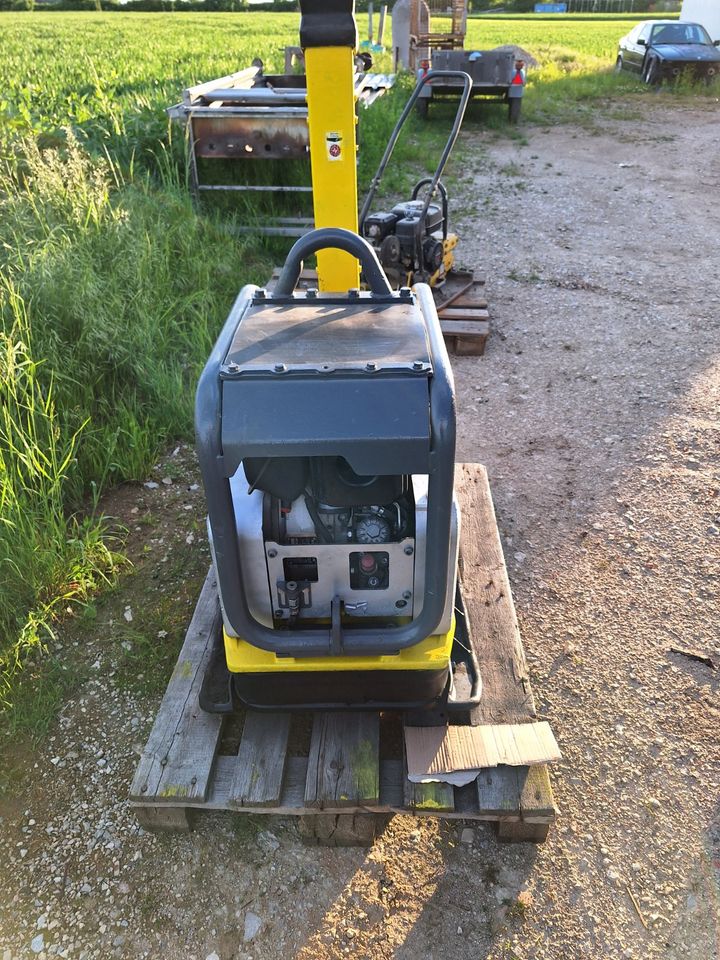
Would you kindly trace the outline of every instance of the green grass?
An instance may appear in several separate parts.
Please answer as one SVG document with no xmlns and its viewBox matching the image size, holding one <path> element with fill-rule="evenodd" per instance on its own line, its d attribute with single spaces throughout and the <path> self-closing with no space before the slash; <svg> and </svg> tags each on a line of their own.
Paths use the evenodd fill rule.
<svg viewBox="0 0 720 960">
<path fill-rule="evenodd" d="M 194 209 L 187 192 L 183 144 L 164 113 L 188 85 L 235 71 L 260 55 L 270 71 L 282 69 L 284 45 L 298 42 L 296 14 L 152 14 L 28 13 L 0 15 L 0 564 L 0 705 L 10 730 L 22 712 L 34 717 L 34 693 L 16 680 L 24 663 L 37 679 L 41 652 L 67 608 L 88 603 L 97 589 L 117 577 L 120 543 L 97 507 L 100 493 L 112 484 L 145 478 L 159 451 L 170 439 L 192 436 L 193 385 L 240 285 L 264 280 L 287 246 L 231 235 L 238 219 L 264 215 L 227 200 Z M 618 37 L 630 29 L 633 19 L 559 20 L 496 17 L 469 21 L 467 46 L 489 47 L 512 41 L 527 49 L 541 64 L 529 77 L 524 116 L 545 123 L 592 116 L 598 105 L 629 93 L 648 96 L 636 79 L 611 75 Z M 439 108 L 432 123 L 411 122 L 384 184 L 385 195 L 403 194 L 417 175 L 432 167 L 446 131 L 450 115 Z M 401 77 L 394 92 L 360 117 L 360 186 L 369 180 L 413 80 Z M 494 124 L 505 123 L 498 107 L 482 112 Z M 383 72 L 391 68 L 387 53 L 375 66 Z M 143 643 L 136 637 L 132 649 L 143 657 Z M 462 172 L 459 160 L 448 173 L 450 179 Z"/>
</svg>

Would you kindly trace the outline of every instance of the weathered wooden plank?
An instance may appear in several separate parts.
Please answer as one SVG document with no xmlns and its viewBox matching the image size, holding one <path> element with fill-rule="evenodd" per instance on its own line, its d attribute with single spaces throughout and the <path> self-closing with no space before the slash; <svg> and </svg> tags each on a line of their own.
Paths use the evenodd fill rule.
<svg viewBox="0 0 720 960">
<path fill-rule="evenodd" d="M 476 780 L 478 809 L 483 814 L 494 817 L 510 816 L 519 819 L 520 813 L 520 797 L 519 772 L 525 768 L 504 766 L 495 768 L 489 768 L 482 771 Z"/>
<path fill-rule="evenodd" d="M 303 268 L 298 279 L 297 286 L 298 289 L 306 289 L 309 287 L 317 287 L 318 281 L 318 275 L 316 270 L 309 268 Z M 266 285 L 266 289 L 271 292 L 275 289 L 282 270 L 280 267 L 275 267 L 269 280 Z"/>
<path fill-rule="evenodd" d="M 490 330 L 489 322 L 485 321 L 472 321 L 466 322 L 458 320 L 441 320 L 441 328 L 448 347 L 449 351 L 459 356 L 479 356 L 483 355 Z"/>
<path fill-rule="evenodd" d="M 222 717 L 202 712 L 198 699 L 204 673 L 212 651 L 215 632 L 222 627 L 215 576 L 211 569 L 205 581 L 178 660 L 159 709 L 152 731 L 142 754 L 131 788 L 131 799 L 160 801 L 182 798 L 189 803 L 202 802 L 205 798 L 218 744 Z"/>
<path fill-rule="evenodd" d="M 453 342 L 452 351 L 454 355 L 459 357 L 468 356 L 481 356 L 485 353 L 485 349 L 489 333 L 488 335 L 481 337 L 467 337 L 469 336 L 456 337 Z"/>
<path fill-rule="evenodd" d="M 489 325 L 488 321 L 469 319 L 441 319 L 440 323 L 443 335 L 448 338 L 455 337 L 462 337 L 470 340 L 477 339 L 486 339 L 489 334 Z"/>
<path fill-rule="evenodd" d="M 304 844 L 313 846 L 344 847 L 357 846 L 366 847 L 371 846 L 377 833 L 384 825 L 386 818 L 378 814 L 351 813 L 335 814 L 326 814 L 317 813 L 300 817 L 300 835 Z"/>
<path fill-rule="evenodd" d="M 323 815 L 373 812 L 382 815 L 394 813 L 413 813 L 419 816 L 440 816 L 445 819 L 470 819 L 483 821 L 524 822 L 529 825 L 553 822 L 556 814 L 547 777 L 547 768 L 542 765 L 531 768 L 533 776 L 528 779 L 524 769 L 504 767 L 483 771 L 479 780 L 465 786 L 454 788 L 454 809 L 447 810 L 412 808 L 405 803 L 403 795 L 403 761 L 390 759 L 380 762 L 380 796 L 377 804 L 349 807 L 345 804 L 329 805 L 322 810 Z M 316 815 L 319 808 L 306 805 L 305 796 L 308 762 L 307 757 L 288 757 L 281 794 L 276 804 L 270 807 L 232 807 L 229 798 L 236 767 L 236 757 L 218 756 L 207 800 L 202 805 L 184 806 L 176 799 L 160 805 L 132 803 L 132 807 L 143 824 L 147 823 L 150 828 L 183 828 L 185 817 L 199 810 L 233 810 L 239 813 L 261 813 L 271 815 Z M 169 822 L 163 821 L 158 811 L 186 811 Z M 535 776 L 545 780 L 539 800 L 532 792 L 536 786 Z"/>
<path fill-rule="evenodd" d="M 547 768 L 543 763 L 527 767 L 517 767 L 503 766 L 482 771 L 477 780 L 477 792 L 479 812 L 483 814 L 531 822 L 548 822 L 555 819 L 556 811 Z"/>
<path fill-rule="evenodd" d="M 522 820 L 530 822 L 534 820 L 545 821 L 555 819 L 557 811 L 555 804 L 550 781 L 548 768 L 544 763 L 518 769 L 522 772 L 519 777 L 520 795 L 520 812 Z"/>
<path fill-rule="evenodd" d="M 152 832 L 189 832 L 193 826 L 193 816 L 195 812 L 193 808 L 181 806 L 170 806 L 166 804 L 152 805 L 133 808 L 137 819 L 141 827 Z"/>
<path fill-rule="evenodd" d="M 289 757 L 286 761 L 286 767 L 280 795 L 276 804 L 271 807 L 263 807 L 258 812 L 289 815 L 315 812 L 315 808 L 306 808 L 305 803 L 305 790 L 308 766 L 308 757 Z M 396 759 L 387 759 L 380 762 L 379 800 L 375 808 L 380 812 L 386 813 L 403 810 L 403 761 Z M 204 807 L 213 810 L 230 809 L 230 792 L 234 779 L 237 761 L 237 757 L 219 756 L 214 770 L 210 792 Z M 250 813 L 250 808 L 245 806 L 244 810 Z"/>
<path fill-rule="evenodd" d="M 527 842 L 542 843 L 547 839 L 550 823 L 527 823 L 523 821 L 518 821 L 498 820 L 498 835 L 499 839 L 509 842 Z"/>
<path fill-rule="evenodd" d="M 379 714 L 359 712 L 355 713 L 317 713 L 314 717 L 305 793 L 306 806 L 313 807 L 369 806 L 377 804 L 379 797 Z"/>
<path fill-rule="evenodd" d="M 290 713 L 264 713 L 256 711 L 247 711 L 237 758 L 234 779 L 229 798 L 230 804 L 240 806 L 270 806 L 276 803 L 280 796 L 286 762 L 288 738 L 290 727 Z"/>
<path fill-rule="evenodd" d="M 440 813 L 454 810 L 454 789 L 452 785 L 440 782 L 418 783 L 412 782 L 405 776 L 404 785 L 404 806 L 409 809 L 415 811 L 433 812 Z"/>
<path fill-rule="evenodd" d="M 452 321 L 465 321 L 469 322 L 488 321 L 490 318 L 487 309 L 483 308 L 476 304 L 465 304 L 456 302 L 451 306 L 442 308 L 439 314 L 441 321 L 441 327 L 443 322 Z"/>
<path fill-rule="evenodd" d="M 456 469 L 456 489 L 463 521 L 462 526 L 460 560 L 464 602 L 470 623 L 470 630 L 483 681 L 483 694 L 479 705 L 471 712 L 472 723 L 514 723 L 534 719 L 536 714 L 526 663 L 506 569 L 485 468 L 478 464 L 459 464 Z"/>
</svg>

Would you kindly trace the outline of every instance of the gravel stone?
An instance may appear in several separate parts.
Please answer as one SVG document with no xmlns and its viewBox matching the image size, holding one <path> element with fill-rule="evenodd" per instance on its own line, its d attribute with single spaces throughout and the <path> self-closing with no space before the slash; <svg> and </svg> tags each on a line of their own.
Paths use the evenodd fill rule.
<svg viewBox="0 0 720 960">
<path fill-rule="evenodd" d="M 263 923 L 260 917 L 256 914 L 250 911 L 245 914 L 243 938 L 245 943 L 252 941 L 258 934 L 262 927 Z"/>
</svg>

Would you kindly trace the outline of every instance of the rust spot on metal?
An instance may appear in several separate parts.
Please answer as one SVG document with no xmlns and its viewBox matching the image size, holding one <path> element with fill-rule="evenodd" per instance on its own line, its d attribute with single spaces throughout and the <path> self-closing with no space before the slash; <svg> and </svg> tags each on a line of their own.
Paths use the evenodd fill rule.
<svg viewBox="0 0 720 960">
<path fill-rule="evenodd" d="M 290 118 L 251 118 L 227 114 L 214 117 L 195 116 L 192 121 L 196 155 L 200 158 L 218 158 L 229 159 L 236 158 L 261 160 L 303 158 L 307 156 L 309 143 L 307 123 L 304 117 Z"/>
</svg>

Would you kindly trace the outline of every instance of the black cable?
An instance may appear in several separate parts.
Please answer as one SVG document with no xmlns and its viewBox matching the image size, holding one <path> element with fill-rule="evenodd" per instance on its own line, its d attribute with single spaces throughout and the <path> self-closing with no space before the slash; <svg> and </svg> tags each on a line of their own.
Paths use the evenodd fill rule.
<svg viewBox="0 0 720 960">
<path fill-rule="evenodd" d="M 307 492 L 304 497 L 307 510 L 313 522 L 316 534 L 321 542 L 325 544 L 332 544 L 333 540 L 332 536 L 320 517 L 312 497 Z"/>
</svg>

